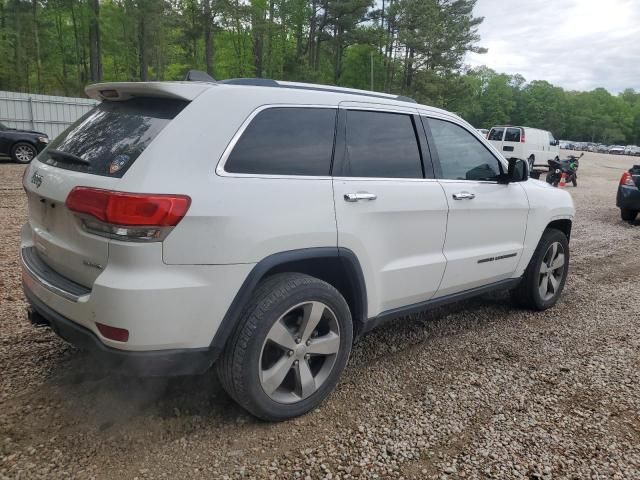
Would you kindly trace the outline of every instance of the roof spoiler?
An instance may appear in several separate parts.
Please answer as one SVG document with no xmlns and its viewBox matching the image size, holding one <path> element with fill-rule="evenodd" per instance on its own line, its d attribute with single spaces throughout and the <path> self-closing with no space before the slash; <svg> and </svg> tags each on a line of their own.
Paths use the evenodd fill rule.
<svg viewBox="0 0 640 480">
<path fill-rule="evenodd" d="M 190 101 L 194 100 L 196 97 L 211 87 L 210 83 L 192 81 L 194 82 L 124 82 L 102 83 L 89 85 L 85 89 L 87 96 L 96 100 L 123 101 L 136 97 L 169 98 Z"/>
</svg>

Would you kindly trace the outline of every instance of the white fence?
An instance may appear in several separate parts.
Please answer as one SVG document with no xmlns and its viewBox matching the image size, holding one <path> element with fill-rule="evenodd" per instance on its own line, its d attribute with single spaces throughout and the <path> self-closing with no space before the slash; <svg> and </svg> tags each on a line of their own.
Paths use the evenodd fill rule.
<svg viewBox="0 0 640 480">
<path fill-rule="evenodd" d="M 37 131 L 46 133 L 50 138 L 54 138 L 67 128 L 72 123 L 98 103 L 90 99 L 63 97 L 0 91 L 0 122 L 9 127 Z"/>
</svg>

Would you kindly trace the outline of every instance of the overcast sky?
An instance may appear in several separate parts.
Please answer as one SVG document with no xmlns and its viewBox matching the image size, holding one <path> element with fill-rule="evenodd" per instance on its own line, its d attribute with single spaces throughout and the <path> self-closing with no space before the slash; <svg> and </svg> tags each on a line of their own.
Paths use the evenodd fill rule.
<svg viewBox="0 0 640 480">
<path fill-rule="evenodd" d="M 488 53 L 482 55 L 468 54 L 467 63 L 473 66 L 486 65 L 501 73 L 522 74 L 527 81 L 546 80 L 565 89 L 586 90 L 603 87 L 615 94 L 629 87 L 640 91 L 640 0 L 477 0 L 475 16 L 484 16 L 485 20 L 479 28 L 481 39 L 480 45 L 489 49 Z"/>
</svg>

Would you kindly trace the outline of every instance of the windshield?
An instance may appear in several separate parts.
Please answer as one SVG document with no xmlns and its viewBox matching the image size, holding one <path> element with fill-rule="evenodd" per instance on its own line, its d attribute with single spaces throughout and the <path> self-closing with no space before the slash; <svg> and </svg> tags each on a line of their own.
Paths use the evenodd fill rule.
<svg viewBox="0 0 640 480">
<path fill-rule="evenodd" d="M 121 177 L 162 130 L 189 102 L 179 100 L 152 98 L 136 98 L 131 100 L 116 102 L 105 101 L 82 117 L 52 142 L 42 156 L 42 162 L 61 168 L 112 177 Z M 78 157 L 87 163 L 66 161 L 70 157 Z M 45 153 L 55 151 L 49 155 Z"/>
</svg>

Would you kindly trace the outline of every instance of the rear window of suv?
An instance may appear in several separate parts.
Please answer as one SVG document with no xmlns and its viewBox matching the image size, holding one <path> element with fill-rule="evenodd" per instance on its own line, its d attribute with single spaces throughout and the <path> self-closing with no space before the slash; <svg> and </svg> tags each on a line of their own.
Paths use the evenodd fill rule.
<svg viewBox="0 0 640 480">
<path fill-rule="evenodd" d="M 186 106 L 190 102 L 173 99 L 146 98 L 136 98 L 126 101 L 104 101 L 78 120 L 52 142 L 40 159 L 43 162 L 60 168 L 111 177 L 121 177 L 156 137 Z M 65 158 L 64 154 L 81 159 L 87 163 L 82 163 Z M 55 154 L 52 150 L 60 153 Z"/>
</svg>

